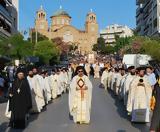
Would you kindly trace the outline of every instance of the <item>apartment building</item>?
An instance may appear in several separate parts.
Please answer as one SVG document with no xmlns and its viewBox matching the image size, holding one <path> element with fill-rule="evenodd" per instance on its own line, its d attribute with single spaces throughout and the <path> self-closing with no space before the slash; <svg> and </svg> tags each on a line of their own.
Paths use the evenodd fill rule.
<svg viewBox="0 0 160 132">
<path fill-rule="evenodd" d="M 136 28 L 139 35 L 146 36 L 159 36 L 160 30 L 160 0 L 136 0 L 137 7 L 136 12 L 136 22 L 137 28 Z"/>
<path fill-rule="evenodd" d="M 107 28 L 100 31 L 100 36 L 104 38 L 106 43 L 106 44 L 113 45 L 114 45 L 114 44 L 116 41 L 116 36 L 121 37 L 129 37 L 133 36 L 133 32 L 129 27 L 116 24 L 112 24 L 114 25 L 110 25 L 106 27 Z"/>
<path fill-rule="evenodd" d="M 17 33 L 18 25 L 18 0 L 0 0 L 0 37 L 8 37 L 15 33 Z"/>
</svg>

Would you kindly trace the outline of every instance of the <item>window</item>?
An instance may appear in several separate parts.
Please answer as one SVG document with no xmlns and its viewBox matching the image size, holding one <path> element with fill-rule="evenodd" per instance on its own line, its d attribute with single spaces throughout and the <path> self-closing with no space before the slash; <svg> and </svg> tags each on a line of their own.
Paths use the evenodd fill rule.
<svg viewBox="0 0 160 132">
<path fill-rule="evenodd" d="M 65 20 L 63 18 L 62 20 L 62 25 L 66 24 L 65 23 Z"/>
<path fill-rule="evenodd" d="M 14 27 L 16 27 L 17 26 L 16 19 L 15 17 L 14 19 Z"/>
<path fill-rule="evenodd" d="M 157 26 L 157 18 L 155 18 L 153 22 L 154 28 L 158 27 Z"/>
<path fill-rule="evenodd" d="M 60 20 L 58 18 L 57 20 L 57 24 L 60 24 Z"/>
</svg>

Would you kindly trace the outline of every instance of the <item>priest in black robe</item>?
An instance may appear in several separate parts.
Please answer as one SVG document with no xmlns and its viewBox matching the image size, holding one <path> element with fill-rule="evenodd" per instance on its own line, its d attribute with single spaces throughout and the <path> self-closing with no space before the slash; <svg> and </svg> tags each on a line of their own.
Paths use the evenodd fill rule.
<svg viewBox="0 0 160 132">
<path fill-rule="evenodd" d="M 154 106 L 155 107 L 151 109 L 154 109 L 152 119 L 151 121 L 150 132 L 160 132 L 160 84 L 158 83 L 157 83 L 154 88 L 153 93 L 153 97 L 155 101 L 153 102 L 155 102 Z"/>
<path fill-rule="evenodd" d="M 10 96 L 9 103 L 9 111 L 11 111 L 11 115 L 10 124 L 11 127 L 17 129 L 24 129 L 26 125 L 26 116 L 31 108 L 32 108 L 31 92 L 30 89 L 29 84 L 25 76 L 25 70 L 23 69 L 18 69 L 17 72 L 17 77 L 14 82 L 12 87 L 9 92 L 9 98 Z"/>
</svg>

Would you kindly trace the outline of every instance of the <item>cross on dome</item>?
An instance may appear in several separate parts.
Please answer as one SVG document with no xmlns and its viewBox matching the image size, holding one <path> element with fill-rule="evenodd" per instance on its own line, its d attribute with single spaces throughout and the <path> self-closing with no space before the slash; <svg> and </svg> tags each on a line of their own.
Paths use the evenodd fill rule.
<svg viewBox="0 0 160 132">
<path fill-rule="evenodd" d="M 40 9 L 43 10 L 43 5 L 42 6 L 41 4 Z"/>
</svg>

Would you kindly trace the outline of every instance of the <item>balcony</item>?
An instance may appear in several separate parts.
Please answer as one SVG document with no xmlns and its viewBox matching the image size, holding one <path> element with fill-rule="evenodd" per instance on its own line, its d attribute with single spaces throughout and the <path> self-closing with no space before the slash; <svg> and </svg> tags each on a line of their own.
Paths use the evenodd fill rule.
<svg viewBox="0 0 160 132">
<path fill-rule="evenodd" d="M 11 35 L 12 34 L 2 28 L 0 26 L 0 34 L 5 37 L 10 37 Z"/>
<path fill-rule="evenodd" d="M 11 18 L 11 14 L 1 5 L 0 6 L 0 14 L 1 14 L 7 19 L 11 22 L 12 22 Z"/>
<path fill-rule="evenodd" d="M 136 5 L 139 5 L 145 3 L 145 0 L 136 0 Z"/>
</svg>

